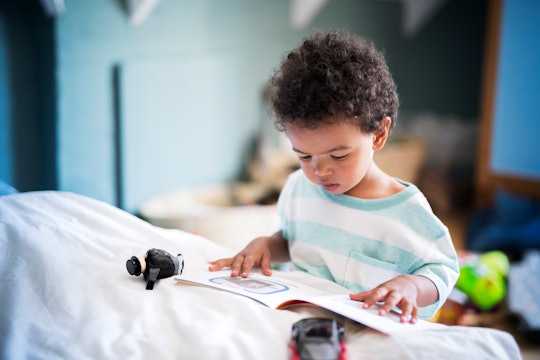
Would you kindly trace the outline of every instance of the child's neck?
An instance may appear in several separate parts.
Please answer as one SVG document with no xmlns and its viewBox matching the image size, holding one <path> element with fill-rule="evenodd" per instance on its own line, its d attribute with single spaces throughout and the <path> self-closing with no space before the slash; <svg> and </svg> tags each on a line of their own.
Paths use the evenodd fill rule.
<svg viewBox="0 0 540 360">
<path fill-rule="evenodd" d="M 346 195 L 364 199 L 380 199 L 389 197 L 401 191 L 407 187 L 394 178 L 384 172 L 374 163 L 371 166 L 369 171 L 359 184 L 347 192 Z"/>
</svg>

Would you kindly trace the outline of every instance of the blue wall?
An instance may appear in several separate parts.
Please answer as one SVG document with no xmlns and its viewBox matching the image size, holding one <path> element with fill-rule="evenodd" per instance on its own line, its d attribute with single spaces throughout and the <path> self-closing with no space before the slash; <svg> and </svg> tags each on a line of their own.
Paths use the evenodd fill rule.
<svg viewBox="0 0 540 360">
<path fill-rule="evenodd" d="M 504 2 L 500 36 L 499 56 L 493 125 L 493 136 L 491 156 L 491 168 L 496 174 L 540 180 L 540 119 L 538 113 L 538 105 L 540 101 L 540 42 L 538 38 L 540 34 L 540 2 L 533 0 L 514 0 Z"/>
<path fill-rule="evenodd" d="M 133 212 L 144 198 L 181 186 L 227 181 L 236 178 L 241 171 L 241 160 L 261 121 L 266 121 L 262 96 L 266 80 L 285 52 L 297 44 L 310 29 L 294 30 L 289 25 L 289 2 L 284 0 L 275 1 L 257 0 L 197 1 L 161 0 L 147 21 L 140 27 L 131 26 L 124 10 L 118 2 L 107 0 L 67 1 L 67 12 L 58 19 L 56 28 L 58 69 L 58 145 L 59 187 L 115 203 Z M 400 7 L 394 3 L 340 1 L 330 3 L 313 25 L 321 30 L 336 26 L 345 27 L 382 40 L 390 47 L 400 36 Z M 376 21 L 380 14 L 390 21 Z"/>
</svg>

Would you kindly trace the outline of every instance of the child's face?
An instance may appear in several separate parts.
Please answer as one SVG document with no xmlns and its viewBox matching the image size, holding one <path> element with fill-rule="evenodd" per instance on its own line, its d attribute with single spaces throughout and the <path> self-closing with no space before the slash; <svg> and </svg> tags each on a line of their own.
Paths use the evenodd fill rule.
<svg viewBox="0 0 540 360">
<path fill-rule="evenodd" d="M 356 126 L 342 122 L 328 125 L 323 125 L 315 129 L 305 129 L 290 124 L 286 126 L 285 132 L 291 142 L 293 149 L 299 157 L 300 166 L 310 181 L 321 186 L 326 191 L 335 194 L 354 193 L 354 189 L 359 186 L 369 172 L 373 162 L 373 155 L 376 148 L 377 135 L 363 132 Z"/>
</svg>

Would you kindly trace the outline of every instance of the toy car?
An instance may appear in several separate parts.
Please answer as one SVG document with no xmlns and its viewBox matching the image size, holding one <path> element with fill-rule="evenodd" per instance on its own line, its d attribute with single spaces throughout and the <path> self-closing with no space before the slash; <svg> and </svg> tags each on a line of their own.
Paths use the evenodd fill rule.
<svg viewBox="0 0 540 360">
<path fill-rule="evenodd" d="M 345 355 L 344 330 L 342 325 L 335 320 L 322 318 L 309 318 L 298 321 L 292 325 L 292 329 L 291 338 L 289 344 L 290 360 L 317 360 L 321 359 L 330 360 L 345 360 Z"/>
</svg>

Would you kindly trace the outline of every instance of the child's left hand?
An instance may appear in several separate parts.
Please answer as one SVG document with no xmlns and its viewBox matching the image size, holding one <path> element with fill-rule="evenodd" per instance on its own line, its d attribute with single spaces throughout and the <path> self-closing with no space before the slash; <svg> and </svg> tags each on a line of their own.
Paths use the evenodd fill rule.
<svg viewBox="0 0 540 360">
<path fill-rule="evenodd" d="M 389 280 L 370 290 L 354 294 L 350 294 L 350 299 L 358 301 L 363 301 L 363 307 L 367 309 L 378 302 L 383 302 L 379 311 L 379 315 L 384 315 L 390 311 L 396 306 L 401 309 L 402 313 L 399 320 L 403 323 L 408 321 L 411 323 L 416 323 L 418 319 L 419 313 L 417 301 L 419 294 L 419 289 L 416 283 L 418 276 L 412 275 L 401 275 Z"/>
</svg>

